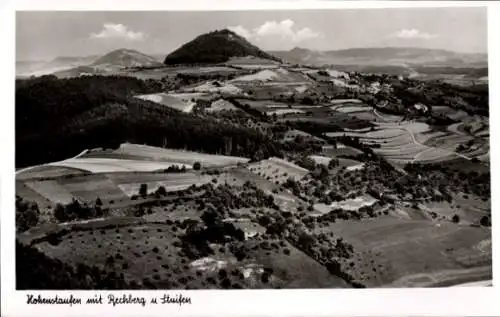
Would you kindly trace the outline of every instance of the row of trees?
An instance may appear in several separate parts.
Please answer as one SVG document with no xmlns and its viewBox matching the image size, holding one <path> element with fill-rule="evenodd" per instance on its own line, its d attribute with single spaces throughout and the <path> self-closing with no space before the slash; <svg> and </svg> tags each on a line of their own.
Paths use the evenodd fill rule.
<svg viewBox="0 0 500 317">
<path fill-rule="evenodd" d="M 89 205 L 86 203 L 80 203 L 77 199 L 73 198 L 72 202 L 66 205 L 61 204 L 57 204 L 54 210 L 54 216 L 58 221 L 63 222 L 82 219 L 90 219 L 104 216 L 104 212 L 102 206 L 102 201 L 98 197 L 93 205 Z"/>
</svg>

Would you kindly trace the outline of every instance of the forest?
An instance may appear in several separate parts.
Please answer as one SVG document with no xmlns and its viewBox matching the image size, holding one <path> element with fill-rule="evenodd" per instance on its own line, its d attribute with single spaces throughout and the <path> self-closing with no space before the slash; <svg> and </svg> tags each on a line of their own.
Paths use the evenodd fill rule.
<svg viewBox="0 0 500 317">
<path fill-rule="evenodd" d="M 181 148 L 208 153 L 220 153 L 257 159 L 262 159 L 271 156 L 281 156 L 280 144 L 256 129 L 232 124 L 223 124 L 218 120 L 185 113 L 133 97 L 135 95 L 161 91 L 161 82 L 152 80 L 145 81 L 133 78 L 105 76 L 97 76 L 66 79 L 57 79 L 51 75 L 40 78 L 16 81 L 16 168 L 60 160 L 76 155 L 85 149 L 98 147 L 109 148 L 116 148 L 124 142 L 162 146 L 167 139 L 168 148 Z M 231 153 L 225 153 L 228 138 L 232 141 Z"/>
</svg>

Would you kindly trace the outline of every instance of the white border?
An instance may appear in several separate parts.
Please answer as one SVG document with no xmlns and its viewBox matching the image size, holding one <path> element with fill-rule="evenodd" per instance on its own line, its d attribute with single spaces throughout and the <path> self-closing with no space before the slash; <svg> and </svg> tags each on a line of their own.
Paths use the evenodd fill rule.
<svg viewBox="0 0 500 317">
<path fill-rule="evenodd" d="M 0 171 L 1 189 L 0 195 L 1 209 L 0 217 L 1 231 L 1 280 L 2 284 L 1 301 L 2 316 L 33 316 L 37 315 L 60 316 L 120 315 L 127 316 L 159 315 L 206 316 L 408 316 L 500 316 L 500 305 L 495 303 L 500 297 L 499 286 L 490 288 L 393 289 L 333 290 L 201 291 L 182 291 L 182 295 L 191 297 L 193 305 L 162 305 L 142 307 L 133 305 L 92 307 L 87 305 L 80 308 L 61 306 L 25 305 L 25 292 L 16 292 L 14 285 L 15 272 L 14 257 L 14 120 L 15 10 L 194 10 L 233 10 L 358 8 L 488 6 L 490 103 L 490 114 L 492 123 L 499 117 L 500 105 L 499 85 L 500 79 L 498 57 L 500 53 L 498 30 L 499 30 L 500 4 L 488 2 L 417 1 L 413 2 L 335 1 L 286 1 L 274 0 L 252 1 L 248 0 L 232 1 L 183 0 L 179 1 L 144 0 L 140 1 L 126 0 L 94 0 L 78 1 L 50 0 L 21 0 L 6 2 L 0 0 L 0 31 L 3 47 L 0 60 L 0 112 L 1 142 L 2 150 Z M 498 229 L 493 231 L 494 285 L 500 283 L 497 277 L 499 265 Z M 495 165 L 492 169 L 492 198 L 499 192 L 498 185 L 499 168 Z M 496 146 L 492 141 L 491 162 L 500 157 Z M 493 141 L 500 135 L 498 129 L 493 123 L 490 130 Z M 157 296 L 162 292 L 139 291 L 133 294 Z M 494 229 L 500 227 L 500 221 L 496 215 L 492 217 Z M 496 209 L 499 201 L 495 197 L 492 201 L 492 210 Z M 94 292 L 71 292 L 75 296 Z M 44 292 L 62 294 L 70 292 Z M 119 295 L 127 292 L 112 292 Z"/>
</svg>

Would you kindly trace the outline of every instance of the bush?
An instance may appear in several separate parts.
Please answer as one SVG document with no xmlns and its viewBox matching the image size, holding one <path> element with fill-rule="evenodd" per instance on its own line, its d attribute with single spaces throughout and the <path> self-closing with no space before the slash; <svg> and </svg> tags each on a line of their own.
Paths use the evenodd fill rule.
<svg viewBox="0 0 500 317">
<path fill-rule="evenodd" d="M 483 226 L 489 227 L 491 226 L 491 222 L 490 217 L 486 216 L 483 216 L 480 221 L 480 224 Z"/>
<path fill-rule="evenodd" d="M 460 222 L 460 218 L 456 213 L 452 218 L 452 222 L 454 223 L 458 223 Z"/>
<path fill-rule="evenodd" d="M 167 194 L 167 192 L 164 186 L 159 186 L 157 190 L 156 191 L 157 194 L 161 196 L 166 196 Z"/>
<path fill-rule="evenodd" d="M 227 278 L 228 275 L 226 270 L 224 269 L 220 269 L 218 273 L 218 277 L 221 279 L 223 279 Z"/>
<path fill-rule="evenodd" d="M 31 203 L 25 202 L 20 198 L 16 200 L 16 229 L 21 232 L 25 231 L 34 226 L 38 224 L 39 218 L 39 211 L 37 203 Z"/>
<path fill-rule="evenodd" d="M 201 163 L 199 162 L 195 162 L 193 165 L 193 169 L 196 170 L 200 170 L 201 168 Z"/>
<path fill-rule="evenodd" d="M 226 279 L 223 279 L 221 283 L 221 287 L 225 289 L 229 289 L 231 286 L 231 282 L 228 278 L 224 278 Z"/>
<path fill-rule="evenodd" d="M 262 283 L 267 284 L 269 281 L 269 276 L 270 278 L 269 274 L 265 273 L 264 272 L 261 276 L 261 279 Z"/>
<path fill-rule="evenodd" d="M 97 206 L 102 206 L 103 203 L 102 202 L 100 198 L 101 197 L 97 197 L 95 204 Z"/>
</svg>

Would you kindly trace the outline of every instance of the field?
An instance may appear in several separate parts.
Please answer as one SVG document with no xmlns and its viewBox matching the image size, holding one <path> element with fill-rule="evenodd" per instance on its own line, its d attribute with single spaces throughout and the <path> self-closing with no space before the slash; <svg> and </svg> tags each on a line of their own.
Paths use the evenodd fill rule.
<svg viewBox="0 0 500 317">
<path fill-rule="evenodd" d="M 454 202 L 450 203 L 445 201 L 441 202 L 427 202 L 418 204 L 419 209 L 429 214 L 432 213 L 436 213 L 438 217 L 443 217 L 443 218 L 451 221 L 453 216 L 458 215 L 461 223 L 466 225 L 475 224 L 479 224 L 481 217 L 488 215 L 488 212 L 491 208 L 489 201 L 484 201 L 473 196 L 461 193 L 455 196 Z"/>
<path fill-rule="evenodd" d="M 280 240 L 263 240 L 260 235 L 250 234 L 244 243 L 248 251 L 249 259 L 236 259 L 227 246 L 212 244 L 214 254 L 208 257 L 192 260 L 183 254 L 179 237 L 184 231 L 178 222 L 166 223 L 161 224 L 124 218 L 105 221 L 93 221 L 83 225 L 73 224 L 74 229 L 66 233 L 59 233 L 63 237 L 57 242 L 52 242 L 46 234 L 60 230 L 55 228 L 50 229 L 43 234 L 38 233 L 28 234 L 23 237 L 25 243 L 36 240 L 35 247 L 51 257 L 59 259 L 75 266 L 82 263 L 121 275 L 128 282 L 138 286 L 147 286 L 151 284 L 158 288 L 219 288 L 224 285 L 226 274 L 230 282 L 253 288 L 287 288 L 310 287 L 315 288 L 348 287 L 344 281 L 332 275 L 322 266 L 287 242 Z M 249 229 L 245 222 L 237 222 L 237 225 Z M 267 271 L 267 279 L 261 276 Z M 254 225 L 252 231 L 259 227 Z"/>
<path fill-rule="evenodd" d="M 373 124 L 364 119 L 359 119 L 349 114 L 344 113 L 332 110 L 329 106 L 311 106 L 291 107 L 305 110 L 306 114 L 289 114 L 283 117 L 278 118 L 278 122 L 309 122 L 323 124 L 331 124 L 343 129 L 359 130 L 360 129 L 370 128 Z"/>
<path fill-rule="evenodd" d="M 307 83 L 308 81 L 306 77 L 299 73 L 290 71 L 284 68 L 280 68 L 271 70 L 269 69 L 262 70 L 254 74 L 241 76 L 234 79 L 229 82 L 234 83 L 242 83 L 257 82 L 279 84 L 294 84 Z"/>
<path fill-rule="evenodd" d="M 290 162 L 277 158 L 270 158 L 270 159 L 261 161 L 257 163 L 252 163 L 248 165 L 248 169 L 252 172 L 257 174 L 277 184 L 281 184 L 285 182 L 290 177 L 296 180 L 302 179 L 309 171 Z"/>
<path fill-rule="evenodd" d="M 339 223 L 333 224 L 327 229 L 317 229 L 335 232 L 354 245 L 361 252 L 352 259 L 354 265 L 352 269 L 357 278 L 371 286 L 404 287 L 414 287 L 422 284 L 433 285 L 442 281 L 440 274 L 450 273 L 454 270 L 469 269 L 468 277 L 472 280 L 491 278 L 491 265 L 488 270 L 488 264 L 491 259 L 491 248 L 478 248 L 484 241 L 490 239 L 491 231 L 487 229 L 454 224 L 449 222 L 435 223 L 427 221 L 404 221 L 389 217 L 350 223 Z M 456 277 L 450 274 L 444 280 L 451 284 L 453 277 L 462 282 L 464 277 L 463 272 L 459 271 Z M 414 279 L 418 273 L 422 280 Z"/>
<path fill-rule="evenodd" d="M 79 169 L 94 173 L 117 172 L 123 172 L 127 171 L 136 172 L 146 172 L 166 169 L 171 166 L 176 165 L 180 167 L 184 166 L 187 168 L 192 168 L 192 166 L 178 162 L 166 162 L 156 161 L 136 160 L 105 158 L 82 158 L 70 159 L 63 161 L 49 164 L 56 166 L 60 166 Z"/>
<path fill-rule="evenodd" d="M 226 100 L 222 99 L 218 99 L 217 101 L 212 102 L 209 108 L 206 108 L 206 111 L 210 112 L 214 112 L 226 110 L 238 110 L 232 103 Z"/>
<path fill-rule="evenodd" d="M 148 163 L 155 163 L 182 164 L 191 166 L 196 162 L 201 162 L 203 167 L 217 167 L 229 165 L 235 165 L 239 163 L 246 163 L 249 159 L 244 158 L 227 156 L 206 154 L 195 152 L 162 148 L 136 144 L 124 143 L 116 150 L 110 153 L 106 152 L 102 152 L 102 154 L 98 152 L 92 154 L 93 157 L 100 156 L 98 157 L 105 158 L 109 157 L 116 158 L 117 154 L 122 159 L 126 160 L 130 158 L 133 160 L 142 160 Z"/>
<path fill-rule="evenodd" d="M 460 144 L 466 141 L 462 136 L 453 135 L 451 138 L 443 139 L 443 135 L 440 133 L 434 136 L 429 135 L 430 130 L 429 126 L 424 123 L 412 122 L 402 122 L 397 124 L 391 123 L 378 123 L 378 130 L 367 132 L 340 132 L 326 133 L 330 137 L 339 137 L 344 135 L 357 137 L 365 144 L 374 146 L 374 151 L 392 161 L 399 163 L 417 162 L 428 163 L 453 159 L 462 155 L 455 152 L 455 148 Z M 442 143 L 432 142 L 433 139 L 441 139 Z"/>
<path fill-rule="evenodd" d="M 157 94 L 139 95 L 135 97 L 137 98 L 153 102 L 178 110 L 185 112 L 191 112 L 194 106 L 195 106 L 195 102 L 189 101 L 185 101 L 180 98 L 176 98 L 176 97 L 166 93 L 155 93 Z"/>
<path fill-rule="evenodd" d="M 81 175 L 87 173 L 86 171 L 81 169 L 69 167 L 56 166 L 46 165 L 40 165 L 42 166 L 37 166 L 30 168 L 20 170 L 16 172 L 16 180 L 20 180 L 38 178 L 47 178 L 64 176 L 69 175 Z"/>
<path fill-rule="evenodd" d="M 316 210 L 320 211 L 322 213 L 327 213 L 334 209 L 341 209 L 351 211 L 355 211 L 365 206 L 371 206 L 377 202 L 378 200 L 366 195 L 367 196 L 361 196 L 354 198 L 332 203 L 329 205 L 321 204 L 317 204 L 314 206 Z"/>
<path fill-rule="evenodd" d="M 285 132 L 281 140 L 283 142 L 291 142 L 297 139 L 298 136 L 298 138 L 302 138 L 306 140 L 312 140 L 316 142 L 321 144 L 325 144 L 327 142 L 326 141 L 318 137 L 316 137 L 308 133 L 304 132 L 300 130 L 293 129 Z"/>
<path fill-rule="evenodd" d="M 323 146 L 322 149 L 322 155 L 325 156 L 331 157 L 352 156 L 353 156 L 361 154 L 363 152 L 358 149 L 338 143 L 336 147 L 332 146 Z"/>
<path fill-rule="evenodd" d="M 234 95 L 242 94 L 243 90 L 236 86 L 229 83 L 209 82 L 192 87 L 188 87 L 183 90 L 188 91 L 192 91 L 202 93 L 214 93 Z"/>
</svg>

